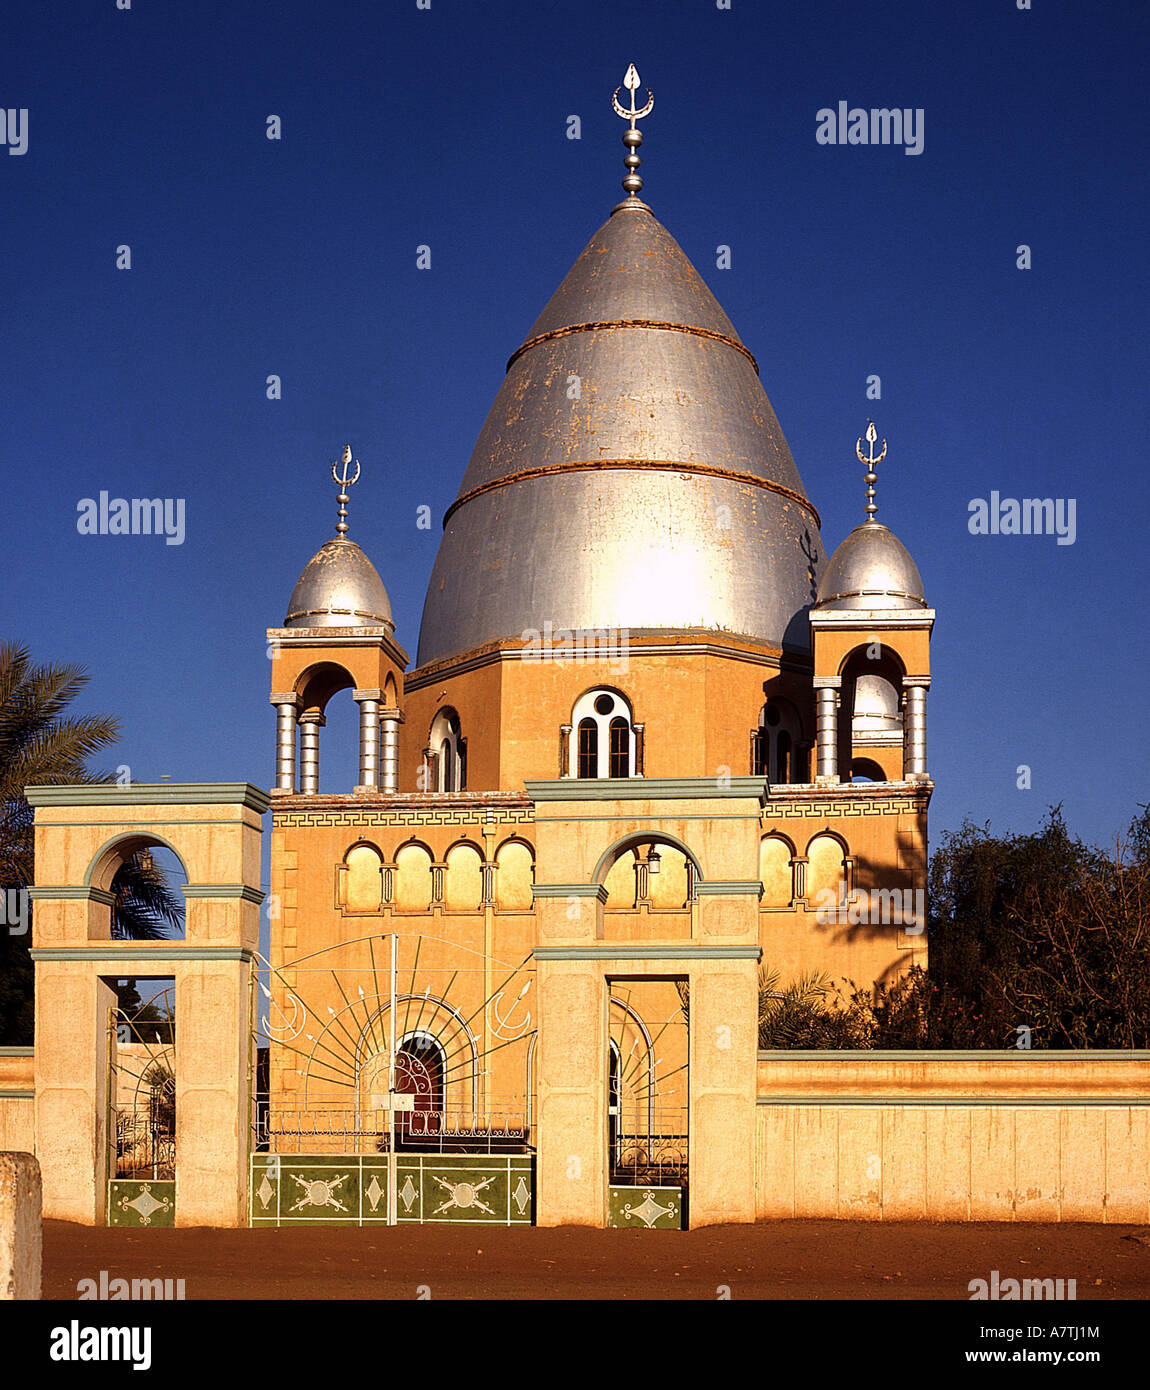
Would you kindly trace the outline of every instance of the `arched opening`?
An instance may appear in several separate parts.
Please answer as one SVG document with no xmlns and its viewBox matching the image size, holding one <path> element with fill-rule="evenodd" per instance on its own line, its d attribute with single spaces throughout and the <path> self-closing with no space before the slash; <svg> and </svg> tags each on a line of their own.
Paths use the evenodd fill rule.
<svg viewBox="0 0 1150 1390">
<path fill-rule="evenodd" d="M 852 760 L 850 767 L 850 782 L 855 783 L 863 783 L 885 781 L 886 777 L 882 768 L 875 760 L 864 758 L 857 758 Z"/>
<path fill-rule="evenodd" d="M 331 662 L 321 662 L 307 669 L 296 683 L 298 718 L 297 736 L 298 762 L 296 785 L 302 793 L 336 793 L 346 791 L 359 782 L 360 712 L 351 695 L 355 682 L 350 673 L 343 667 Z"/>
<path fill-rule="evenodd" d="M 583 779 L 636 776 L 638 769 L 637 761 L 639 732 L 634 723 L 630 702 L 619 691 L 606 688 L 597 688 L 584 693 L 575 704 L 570 725 L 576 730 L 569 757 L 568 775 Z"/>
<path fill-rule="evenodd" d="M 856 765 L 868 764 L 878 770 L 878 775 L 866 774 L 866 780 L 886 780 L 877 758 L 867 758 L 868 751 L 886 748 L 901 748 L 904 740 L 904 725 L 900 694 L 904 672 L 900 659 L 891 649 L 874 643 L 869 646 L 857 648 L 843 664 L 839 737 L 839 767 L 850 769 L 850 780 L 854 780 Z"/>
<path fill-rule="evenodd" d="M 96 874 L 113 897 L 109 910 L 109 934 L 112 940 L 179 940 L 186 938 L 186 909 L 183 889 L 188 882 L 182 861 L 172 848 L 157 838 L 140 835 L 123 839 L 114 846 Z"/>
<path fill-rule="evenodd" d="M 404 1035 L 396 1051 L 395 1064 L 395 1090 L 397 1094 L 414 1096 L 413 1109 L 395 1112 L 397 1148 L 417 1148 L 427 1142 L 435 1142 L 442 1131 L 445 1097 L 446 1053 L 436 1037 L 426 1029 L 418 1029 Z"/>
<path fill-rule="evenodd" d="M 446 705 L 437 713 L 432 723 L 429 736 L 429 759 L 432 769 L 430 788 L 440 792 L 450 793 L 466 790 L 467 774 L 466 740 L 462 736 L 460 719 L 456 709 Z"/>
<path fill-rule="evenodd" d="M 788 700 L 778 697 L 770 697 L 761 709 L 758 727 L 753 740 L 752 775 L 765 777 L 775 786 L 809 781 L 809 750 L 803 741 L 802 724 L 797 710 Z"/>
</svg>

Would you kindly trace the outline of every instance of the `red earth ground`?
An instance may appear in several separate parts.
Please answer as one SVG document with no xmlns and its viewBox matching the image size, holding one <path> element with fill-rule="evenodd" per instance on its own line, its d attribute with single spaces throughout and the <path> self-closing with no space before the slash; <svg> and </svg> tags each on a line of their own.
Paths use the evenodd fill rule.
<svg viewBox="0 0 1150 1390">
<path fill-rule="evenodd" d="M 1150 1228 L 1117 1225 L 851 1222 L 798 1220 L 706 1228 L 689 1232 L 441 1226 L 138 1230 L 83 1226 L 59 1221 L 44 1222 L 44 1299 L 75 1299 L 81 1278 L 183 1278 L 186 1299 L 550 1299 L 573 1300 L 716 1299 L 724 1286 L 732 1299 L 915 1299 L 970 1300 L 969 1281 L 998 1277 L 1075 1279 L 1078 1299 L 1139 1300 L 1150 1298 Z"/>
</svg>

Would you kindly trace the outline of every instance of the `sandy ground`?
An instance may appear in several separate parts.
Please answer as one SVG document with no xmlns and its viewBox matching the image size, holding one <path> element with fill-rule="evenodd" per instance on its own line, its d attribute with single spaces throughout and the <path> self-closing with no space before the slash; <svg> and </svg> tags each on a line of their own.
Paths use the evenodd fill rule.
<svg viewBox="0 0 1150 1390">
<path fill-rule="evenodd" d="M 725 1286 L 733 1299 L 911 1299 L 968 1300 L 972 1278 L 1007 1277 L 1076 1279 L 1078 1299 L 1150 1299 L 1150 1228 L 1068 1224 L 963 1224 L 792 1221 L 675 1232 L 444 1226 L 361 1228 L 123 1230 L 49 1221 L 44 1225 L 44 1298 L 75 1299 L 81 1278 L 183 1278 L 187 1299 L 602 1299 L 716 1299 Z"/>
</svg>

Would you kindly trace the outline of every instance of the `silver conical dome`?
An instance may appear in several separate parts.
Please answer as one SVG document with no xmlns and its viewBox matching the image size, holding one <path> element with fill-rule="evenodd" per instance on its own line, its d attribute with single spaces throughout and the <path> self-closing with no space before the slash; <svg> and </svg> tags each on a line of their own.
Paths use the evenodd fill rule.
<svg viewBox="0 0 1150 1390">
<path fill-rule="evenodd" d="M 927 606 L 920 574 L 910 554 L 898 538 L 886 526 L 869 519 L 854 529 L 835 550 L 819 583 L 816 610 L 835 609 L 843 610 L 923 608 Z"/>
<path fill-rule="evenodd" d="M 292 593 L 284 627 L 369 627 L 384 626 L 394 632 L 394 623 L 389 598 L 377 571 L 357 544 L 342 535 L 327 542 L 306 566 Z"/>
<path fill-rule="evenodd" d="M 472 455 L 459 495 L 450 510 L 425 602 L 418 657 L 421 666 L 551 623 L 556 629 L 703 630 L 743 635 L 779 647 L 810 648 L 806 616 L 824 560 L 818 522 L 751 356 L 690 261 L 646 205 L 633 197 L 620 205 L 594 236 L 515 353 Z"/>
</svg>

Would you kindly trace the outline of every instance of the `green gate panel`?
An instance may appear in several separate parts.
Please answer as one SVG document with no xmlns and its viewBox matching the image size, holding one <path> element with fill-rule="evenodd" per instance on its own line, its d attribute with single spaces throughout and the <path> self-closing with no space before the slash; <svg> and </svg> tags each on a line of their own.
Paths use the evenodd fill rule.
<svg viewBox="0 0 1150 1390">
<path fill-rule="evenodd" d="M 124 1227 L 175 1227 L 175 1180 L 113 1179 L 108 1181 L 108 1225 Z"/>
<path fill-rule="evenodd" d="M 387 1224 L 387 1159 L 385 1155 L 277 1155 L 252 1154 L 249 1208 L 251 1226 Z M 402 1155 L 397 1156 L 397 1207 L 399 1223 L 532 1224 L 534 1219 L 534 1158 L 530 1155 Z"/>
<path fill-rule="evenodd" d="M 608 1226 L 620 1228 L 659 1229 L 683 1229 L 683 1191 L 682 1187 L 636 1186 L 611 1185 L 609 1189 Z"/>
<path fill-rule="evenodd" d="M 354 1224 L 358 1225 L 387 1224 L 387 1159 L 379 1155 L 301 1155 L 281 1156 L 253 1154 L 249 1199 L 251 1226 Z"/>
<path fill-rule="evenodd" d="M 532 1156 L 420 1155 L 400 1155 L 397 1162 L 398 1223 L 504 1225 L 530 1225 L 533 1221 L 534 1195 L 534 1166 Z"/>
</svg>

